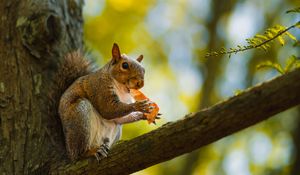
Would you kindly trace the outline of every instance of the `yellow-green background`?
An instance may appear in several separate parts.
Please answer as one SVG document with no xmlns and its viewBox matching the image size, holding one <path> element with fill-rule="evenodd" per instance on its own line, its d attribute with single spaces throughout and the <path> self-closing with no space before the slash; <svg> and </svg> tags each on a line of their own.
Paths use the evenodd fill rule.
<svg viewBox="0 0 300 175">
<path fill-rule="evenodd" d="M 136 58 L 140 54 L 144 55 L 143 65 L 146 69 L 145 86 L 142 91 L 160 106 L 162 118 L 156 125 L 149 125 L 144 121 L 124 126 L 123 133 L 123 139 L 129 139 L 150 131 L 169 121 L 175 121 L 190 113 L 211 105 L 232 95 L 236 92 L 278 75 L 274 70 L 256 70 L 255 66 L 265 60 L 271 60 L 284 64 L 285 59 L 292 54 L 299 56 L 299 47 L 292 47 L 292 41 L 288 40 L 284 47 L 274 41 L 271 49 L 266 52 L 258 50 L 250 51 L 231 56 L 218 57 L 204 58 L 205 53 L 210 50 L 219 50 L 222 46 L 231 47 L 246 44 L 245 39 L 262 32 L 267 28 L 277 24 L 288 26 L 300 20 L 300 14 L 285 14 L 286 10 L 300 6 L 300 0 L 138 0 L 86 0 L 84 8 L 84 31 L 85 43 L 92 51 L 92 55 L 97 58 L 97 62 L 102 65 L 111 58 L 111 47 L 114 42 L 118 43 L 122 52 Z M 225 138 L 190 154 L 184 155 L 167 162 L 157 165 L 136 173 L 140 175 L 146 174 L 165 175 L 190 174 L 226 175 L 270 175 L 300 173 L 300 108 L 294 108 L 280 114 L 266 121 Z M 290 32 L 300 40 L 300 32 L 298 28 Z"/>
</svg>

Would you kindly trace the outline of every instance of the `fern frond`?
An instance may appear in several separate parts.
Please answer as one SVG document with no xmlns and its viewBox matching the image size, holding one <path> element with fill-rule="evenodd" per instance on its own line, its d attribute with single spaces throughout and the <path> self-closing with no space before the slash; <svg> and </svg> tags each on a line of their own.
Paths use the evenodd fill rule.
<svg viewBox="0 0 300 175">
<path fill-rule="evenodd" d="M 255 67 L 258 69 L 266 68 L 270 68 L 275 70 L 281 74 L 284 74 L 289 72 L 296 68 L 300 67 L 300 59 L 295 56 L 296 55 L 292 55 L 286 60 L 286 64 L 284 68 L 280 65 L 280 64 L 269 61 L 266 61 L 259 64 Z"/>
<path fill-rule="evenodd" d="M 266 62 L 261 63 L 256 66 L 257 69 L 268 68 L 274 69 L 275 70 L 281 74 L 284 74 L 285 72 L 281 65 L 277 63 L 274 63 L 270 61 L 266 61 Z"/>
<path fill-rule="evenodd" d="M 223 48 L 222 49 L 221 51 L 217 51 L 209 52 L 204 56 L 206 57 L 217 56 L 227 54 L 229 55 L 229 57 L 233 54 L 244 51 L 257 48 L 267 51 L 270 46 L 269 42 L 270 43 L 277 39 L 281 45 L 285 45 L 285 41 L 283 37 L 284 34 L 288 36 L 288 37 L 296 42 L 298 42 L 295 36 L 294 36 L 290 33 L 288 31 L 296 27 L 300 28 L 300 21 L 298 21 L 298 22 L 291 26 L 287 27 L 287 28 L 281 25 L 277 25 L 271 28 L 269 28 L 263 33 L 265 34 L 257 34 L 252 38 L 245 39 L 249 45 L 243 46 L 238 45 L 236 48 L 231 48 L 227 50 Z"/>
</svg>

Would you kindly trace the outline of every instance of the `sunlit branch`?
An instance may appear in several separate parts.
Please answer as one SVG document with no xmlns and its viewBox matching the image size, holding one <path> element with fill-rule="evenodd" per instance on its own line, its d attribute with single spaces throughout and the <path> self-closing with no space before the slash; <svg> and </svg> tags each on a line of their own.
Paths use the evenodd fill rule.
<svg viewBox="0 0 300 175">
<path fill-rule="evenodd" d="M 300 25 L 300 21 L 298 21 L 298 22 L 291 26 L 290 26 L 284 30 L 278 32 L 277 34 L 270 38 L 256 45 L 249 45 L 241 47 L 235 48 L 230 48 L 230 50 L 226 50 L 226 49 L 220 51 L 208 52 L 205 56 L 205 57 L 209 57 L 223 55 L 229 55 L 234 54 L 245 51 L 257 48 L 259 48 L 269 43 L 280 36 L 284 34 L 295 27 Z"/>
<path fill-rule="evenodd" d="M 287 73 L 272 80 L 248 89 L 229 99 L 221 102 L 211 107 L 198 112 L 187 115 L 183 119 L 176 122 L 170 122 L 157 129 L 128 141 L 123 142 L 114 146 L 107 158 L 104 159 L 98 163 L 94 158 L 82 160 L 72 164 L 63 164 L 60 162 L 54 165 L 49 174 L 129 174 L 171 159 L 183 154 L 190 152 L 255 124 L 267 119 L 272 116 L 296 105 L 300 103 L 300 67 L 291 72 Z"/>
</svg>

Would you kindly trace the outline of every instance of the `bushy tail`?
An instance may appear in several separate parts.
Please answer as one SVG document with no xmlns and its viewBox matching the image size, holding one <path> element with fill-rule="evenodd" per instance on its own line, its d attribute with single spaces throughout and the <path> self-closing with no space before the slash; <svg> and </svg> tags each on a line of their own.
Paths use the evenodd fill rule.
<svg viewBox="0 0 300 175">
<path fill-rule="evenodd" d="M 49 95 L 49 102 L 48 115 L 53 119 L 51 123 L 47 126 L 53 129 L 50 130 L 52 130 L 56 128 L 57 133 L 53 134 L 51 132 L 51 136 L 57 139 L 62 139 L 63 135 L 62 127 L 58 111 L 59 102 L 62 95 L 71 84 L 78 78 L 86 75 L 91 73 L 92 69 L 91 62 L 84 58 L 83 54 L 79 51 L 75 51 L 66 55 L 61 63 L 60 62 L 59 68 L 53 79 Z M 57 130 L 60 126 L 60 132 Z"/>
<path fill-rule="evenodd" d="M 55 106 L 56 114 L 58 114 L 58 107 L 60 98 L 62 95 L 71 84 L 78 78 L 86 75 L 92 72 L 91 63 L 91 62 L 84 58 L 83 54 L 79 51 L 75 51 L 66 55 L 61 63 L 57 72 L 54 77 L 53 82 L 54 83 L 51 90 L 50 91 L 50 97 L 53 105 Z"/>
<path fill-rule="evenodd" d="M 54 78 L 55 88 L 57 88 L 54 93 L 57 100 L 55 101 L 59 102 L 58 101 L 65 90 L 78 78 L 86 75 L 92 72 L 91 65 L 90 61 L 84 58 L 84 57 L 80 51 L 76 51 L 71 53 L 70 53 L 65 56 L 63 62 L 62 62 L 60 67 Z"/>
</svg>

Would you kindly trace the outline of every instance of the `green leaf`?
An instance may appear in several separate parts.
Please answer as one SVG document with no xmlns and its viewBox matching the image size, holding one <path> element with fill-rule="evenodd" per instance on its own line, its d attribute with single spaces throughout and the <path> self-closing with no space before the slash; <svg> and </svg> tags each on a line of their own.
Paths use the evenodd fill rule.
<svg viewBox="0 0 300 175">
<path fill-rule="evenodd" d="M 258 69 L 267 68 L 275 69 L 273 70 L 275 70 L 281 74 L 284 74 L 285 73 L 282 67 L 278 63 L 274 63 L 270 61 L 266 61 L 266 62 L 261 63 L 255 67 Z"/>
<path fill-rule="evenodd" d="M 285 33 L 286 35 L 293 40 L 297 42 L 297 41 L 296 37 L 291 34 L 292 33 L 286 32 Z"/>
<path fill-rule="evenodd" d="M 274 37 L 272 33 L 268 31 L 266 31 L 265 35 L 266 33 L 266 35 L 269 39 Z"/>
<path fill-rule="evenodd" d="M 276 27 L 272 27 L 274 28 L 269 28 L 268 31 L 273 34 L 273 36 L 277 35 L 279 31 L 280 30 Z"/>
<path fill-rule="evenodd" d="M 298 8 L 291 9 L 285 12 L 288 13 L 300 13 L 300 7 L 296 7 Z"/>
<path fill-rule="evenodd" d="M 282 46 L 286 43 L 285 42 L 282 36 L 278 36 L 278 40 Z"/>
<path fill-rule="evenodd" d="M 265 51 L 269 50 L 268 49 L 267 45 L 263 45 L 259 47 L 261 48 Z"/>
<path fill-rule="evenodd" d="M 292 55 L 287 59 L 285 69 L 284 68 L 285 73 L 286 73 L 292 70 L 292 69 L 295 65 L 295 64 L 297 61 L 297 59 L 295 55 Z"/>
<path fill-rule="evenodd" d="M 252 39 L 256 46 L 257 45 L 258 45 L 262 43 L 263 41 L 262 40 L 257 38 L 254 38 Z"/>
<path fill-rule="evenodd" d="M 264 35 L 258 34 L 254 36 L 256 37 L 254 38 L 258 38 L 262 40 L 268 40 L 268 37 Z"/>
<path fill-rule="evenodd" d="M 274 27 L 278 29 L 278 31 L 282 31 L 286 29 L 286 27 L 282 25 L 277 25 Z"/>
</svg>

